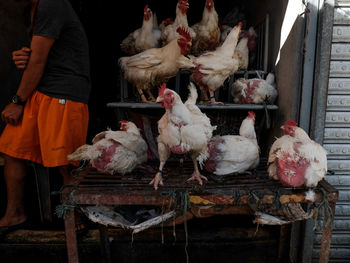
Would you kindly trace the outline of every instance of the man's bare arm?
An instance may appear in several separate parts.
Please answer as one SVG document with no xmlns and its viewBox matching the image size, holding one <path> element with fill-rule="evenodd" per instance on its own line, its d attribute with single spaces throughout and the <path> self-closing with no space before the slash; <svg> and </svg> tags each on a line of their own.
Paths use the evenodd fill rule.
<svg viewBox="0 0 350 263">
<path fill-rule="evenodd" d="M 16 94 L 20 97 L 21 101 L 26 101 L 27 99 L 39 83 L 43 74 L 46 64 L 47 59 L 51 48 L 55 40 L 54 38 L 45 37 L 41 36 L 33 36 L 30 48 L 31 49 L 31 53 L 26 69 L 24 70 L 20 84 Z M 1 117 L 4 122 L 9 123 L 13 125 L 17 125 L 21 118 L 23 111 L 23 106 L 18 104 L 10 103 L 5 108 L 1 113 Z"/>
<path fill-rule="evenodd" d="M 33 36 L 31 43 L 30 50 L 31 48 L 31 54 L 26 68 L 24 71 L 19 87 L 16 94 L 20 97 L 22 101 L 25 101 L 33 91 L 39 83 L 44 71 L 49 52 L 55 40 L 54 38 L 45 37 L 41 36 Z"/>
</svg>

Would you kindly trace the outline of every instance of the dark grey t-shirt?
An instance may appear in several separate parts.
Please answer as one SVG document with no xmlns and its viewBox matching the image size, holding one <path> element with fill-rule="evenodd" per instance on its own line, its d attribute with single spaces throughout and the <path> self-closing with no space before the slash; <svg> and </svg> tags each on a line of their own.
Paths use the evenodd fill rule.
<svg viewBox="0 0 350 263">
<path fill-rule="evenodd" d="M 66 0 L 39 0 L 33 22 L 32 31 L 34 36 L 43 36 L 56 38 L 48 56 L 46 68 L 39 84 L 37 90 L 49 96 L 63 99 L 67 99 L 79 102 L 88 103 L 90 91 L 90 76 L 89 53 L 88 41 L 81 23 L 70 3 Z"/>
</svg>

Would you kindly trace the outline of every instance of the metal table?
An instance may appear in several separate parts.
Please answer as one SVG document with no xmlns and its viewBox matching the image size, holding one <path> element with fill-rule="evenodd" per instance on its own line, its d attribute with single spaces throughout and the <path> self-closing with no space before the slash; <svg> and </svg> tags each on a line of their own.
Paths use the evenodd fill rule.
<svg viewBox="0 0 350 263">
<path fill-rule="evenodd" d="M 64 185 L 61 191 L 61 203 L 65 210 L 65 227 L 67 250 L 69 263 L 75 263 L 79 262 L 77 242 L 75 231 L 75 224 L 74 207 L 89 205 L 151 205 L 163 207 L 172 203 L 174 194 L 186 194 L 188 202 L 194 207 L 202 205 L 225 206 L 226 210 L 218 210 L 214 209 L 201 216 L 205 217 L 221 213 L 228 214 L 255 214 L 250 205 L 258 197 L 258 206 L 270 205 L 277 201 L 281 204 L 296 203 L 319 203 L 327 201 L 334 216 L 336 202 L 338 198 L 338 191 L 323 179 L 314 190 L 315 194 L 313 201 L 307 200 L 306 195 L 308 189 L 302 188 L 285 188 L 279 182 L 269 179 L 265 169 L 259 169 L 251 173 L 229 176 L 225 176 L 223 182 L 219 177 L 204 173 L 208 177 L 208 181 L 202 186 L 195 182 L 186 182 L 192 172 L 192 165 L 175 162 L 168 162 L 165 168 L 164 186 L 160 186 L 156 192 L 150 183 L 152 172 L 148 176 L 143 172 L 135 171 L 131 174 L 123 175 L 111 175 L 99 173 L 94 168 L 87 168 L 82 170 L 76 175 L 77 183 L 73 185 Z M 319 262 L 323 263 L 328 262 L 333 224 L 323 230 Z M 157 169 L 157 162 L 150 166 Z M 106 244 L 101 237 L 102 245 Z M 193 215 L 197 211 L 192 211 Z"/>
</svg>

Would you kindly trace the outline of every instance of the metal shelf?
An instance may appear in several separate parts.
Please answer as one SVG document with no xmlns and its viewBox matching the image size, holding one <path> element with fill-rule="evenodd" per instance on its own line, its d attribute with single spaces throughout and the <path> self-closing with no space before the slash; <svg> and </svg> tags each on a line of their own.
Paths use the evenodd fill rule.
<svg viewBox="0 0 350 263">
<path fill-rule="evenodd" d="M 266 109 L 264 105 L 248 104 L 233 104 L 215 105 L 197 104 L 197 105 L 200 109 L 217 110 L 262 110 Z M 142 109 L 158 109 L 162 108 L 160 103 L 153 104 L 141 103 L 131 102 L 109 102 L 111 103 L 107 103 L 107 107 L 112 108 L 121 108 Z M 270 110 L 278 110 L 278 106 L 276 105 L 267 105 L 267 109 Z"/>
</svg>

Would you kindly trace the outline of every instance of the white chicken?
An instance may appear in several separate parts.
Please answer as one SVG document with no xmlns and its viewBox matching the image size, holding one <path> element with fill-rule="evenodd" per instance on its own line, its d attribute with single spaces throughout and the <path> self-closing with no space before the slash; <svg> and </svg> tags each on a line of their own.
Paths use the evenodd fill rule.
<svg viewBox="0 0 350 263">
<path fill-rule="evenodd" d="M 234 55 L 234 51 L 236 47 L 241 28 L 241 23 L 233 28 L 223 44 L 213 51 L 209 51 L 203 54 L 198 57 L 190 56 L 191 59 L 196 66 L 196 67 L 192 72 L 191 79 L 197 84 L 198 84 L 202 92 L 205 101 L 208 101 L 212 104 L 223 104 L 222 102 L 218 102 L 215 100 L 214 91 L 221 87 L 226 79 L 231 75 L 238 69 L 239 65 L 239 61 Z M 207 93 L 208 91 L 210 95 L 210 101 L 209 101 Z"/>
<path fill-rule="evenodd" d="M 193 40 L 192 49 L 191 53 L 196 56 L 201 54 L 206 51 L 213 50 L 219 45 L 220 39 L 220 29 L 218 25 L 218 15 L 215 9 L 213 0 L 206 0 L 206 2 L 201 21 L 193 25 L 192 28 L 196 33 L 196 37 Z"/>
<path fill-rule="evenodd" d="M 194 30 L 188 26 L 187 13 L 189 7 L 188 0 L 178 0 L 178 2 L 176 8 L 176 17 L 174 22 L 166 26 L 162 31 L 161 36 L 161 42 L 163 47 L 173 40 L 178 38 L 178 34 L 177 30 L 178 26 L 183 28 L 190 33 L 191 38 L 193 39 L 197 36 Z"/>
<path fill-rule="evenodd" d="M 133 55 L 148 49 L 153 48 L 159 47 L 160 45 L 161 30 L 157 28 L 159 24 L 155 24 L 155 18 L 152 13 L 151 9 L 146 5 L 144 9 L 144 15 L 143 20 L 142 27 L 129 34 L 121 43 L 120 46 L 122 51 L 129 55 Z"/>
<path fill-rule="evenodd" d="M 201 165 L 209 172 L 218 175 L 225 175 L 233 173 L 241 173 L 256 168 L 259 163 L 259 159 L 260 151 L 257 140 L 254 126 L 255 124 L 255 112 L 248 112 L 248 116 L 243 121 L 240 127 L 239 135 L 234 135 L 216 136 L 211 139 L 208 145 L 208 157 Z"/>
<path fill-rule="evenodd" d="M 155 99 L 151 91 L 151 89 L 158 86 L 162 83 L 167 81 L 176 75 L 180 69 L 187 69 L 194 68 L 194 65 L 190 59 L 185 56 L 190 50 L 192 42 L 190 34 L 184 28 L 178 28 L 179 37 L 173 40 L 168 44 L 161 48 L 152 48 L 130 57 L 123 57 L 119 59 L 119 64 L 124 78 L 134 85 L 135 85 L 141 97 L 143 103 L 155 102 Z M 143 89 L 147 92 L 151 100 L 152 101 L 148 101 L 143 93 Z"/>
<path fill-rule="evenodd" d="M 323 179 L 327 171 L 327 152 L 321 145 L 310 139 L 306 132 L 293 121 L 290 121 L 280 128 L 284 130 L 284 135 L 276 140 L 271 147 L 269 154 L 268 163 L 269 165 L 268 170 L 269 176 L 276 180 L 280 180 L 281 184 L 291 187 L 300 187 L 304 185 L 307 187 L 315 187 L 319 181 Z"/>
<path fill-rule="evenodd" d="M 147 161 L 147 153 L 148 147 L 146 142 L 142 137 L 138 128 L 133 122 L 121 121 L 120 131 L 107 130 L 96 135 L 92 140 L 93 144 L 91 145 L 86 144 L 81 146 L 66 158 L 73 161 L 89 160 L 91 165 L 101 172 L 112 174 L 118 173 L 123 174 L 131 172 L 137 166 Z"/>
<path fill-rule="evenodd" d="M 238 70 L 246 70 L 248 69 L 249 61 L 249 57 L 248 40 L 248 36 L 244 36 L 244 37 L 240 39 L 236 47 L 234 55 L 238 60 L 239 61 L 239 65 Z"/>
<path fill-rule="evenodd" d="M 240 104 L 260 104 L 264 103 L 269 104 L 273 104 L 278 96 L 278 92 L 276 88 L 275 81 L 275 75 L 272 71 L 267 75 L 266 80 L 257 78 L 249 79 L 240 78 L 235 81 L 232 86 L 231 93 L 234 98 L 234 102 Z"/>
<path fill-rule="evenodd" d="M 166 112 L 158 122 L 158 127 L 159 135 L 157 138 L 160 163 L 159 170 L 150 184 L 153 184 L 155 189 L 157 189 L 159 184 L 163 186 L 162 175 L 163 168 L 171 153 L 182 154 L 190 153 L 194 166 L 194 172 L 189 180 L 197 180 L 202 186 L 203 182 L 202 179 L 207 180 L 207 178 L 201 175 L 198 167 L 197 158 L 200 163 L 207 154 L 207 145 L 211 138 L 212 134 L 216 127 L 212 126 L 208 117 L 196 106 L 196 102 L 198 95 L 195 87 L 193 83 L 189 83 L 190 95 L 185 103 L 182 102 L 180 96 L 174 91 L 166 88 L 164 83 L 159 90 L 159 94 L 157 98 L 157 102 L 161 102 L 163 108 L 165 108 Z"/>
</svg>

